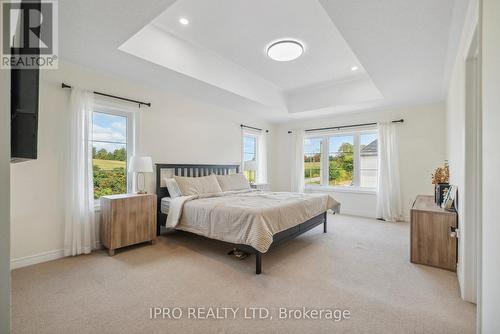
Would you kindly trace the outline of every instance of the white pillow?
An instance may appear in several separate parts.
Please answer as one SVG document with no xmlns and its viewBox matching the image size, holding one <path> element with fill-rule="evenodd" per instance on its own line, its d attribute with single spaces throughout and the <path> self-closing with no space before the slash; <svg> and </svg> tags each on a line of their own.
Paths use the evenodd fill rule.
<svg viewBox="0 0 500 334">
<path fill-rule="evenodd" d="M 223 191 L 230 191 L 245 190 L 250 189 L 250 185 L 247 179 L 244 174 L 240 173 L 236 174 L 222 175 L 217 175 L 217 179 L 222 190 Z"/>
<path fill-rule="evenodd" d="M 189 177 L 173 176 L 178 185 L 183 196 L 195 195 L 211 193 L 218 193 L 222 192 L 221 188 L 217 180 L 216 176 L 212 174 L 212 175 L 201 177 Z"/>
<path fill-rule="evenodd" d="M 171 198 L 174 198 L 182 196 L 182 193 L 175 179 L 171 178 L 165 178 L 164 180 L 169 193 Z"/>
</svg>

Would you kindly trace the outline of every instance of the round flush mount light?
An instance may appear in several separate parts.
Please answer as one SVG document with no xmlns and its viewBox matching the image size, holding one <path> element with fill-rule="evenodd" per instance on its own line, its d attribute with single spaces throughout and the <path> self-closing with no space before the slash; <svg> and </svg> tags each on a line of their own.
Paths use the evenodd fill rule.
<svg viewBox="0 0 500 334">
<path fill-rule="evenodd" d="M 183 17 L 182 17 L 180 18 L 179 19 L 179 23 L 181 23 L 183 25 L 187 25 L 189 24 L 189 20 Z"/>
<path fill-rule="evenodd" d="M 288 61 L 295 60 L 303 54 L 304 50 L 303 45 L 299 42 L 292 40 L 282 40 L 272 43 L 267 49 L 267 55 L 272 59 L 276 61 Z"/>
<path fill-rule="evenodd" d="M 353 66 L 352 68 L 351 66 L 351 71 L 355 72 L 356 71 L 360 68 L 357 66 Z"/>
</svg>

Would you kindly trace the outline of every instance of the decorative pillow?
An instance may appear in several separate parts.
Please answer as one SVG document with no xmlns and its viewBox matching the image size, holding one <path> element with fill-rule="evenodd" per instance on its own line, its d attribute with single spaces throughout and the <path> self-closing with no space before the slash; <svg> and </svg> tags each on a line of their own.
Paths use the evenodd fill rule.
<svg viewBox="0 0 500 334">
<path fill-rule="evenodd" d="M 174 198 L 182 196 L 182 193 L 175 179 L 171 178 L 165 178 L 164 180 L 169 193 L 171 198 Z"/>
<path fill-rule="evenodd" d="M 250 185 L 247 179 L 244 174 L 240 173 L 236 174 L 222 175 L 217 175 L 217 179 L 222 190 L 223 191 L 233 191 L 250 189 Z"/>
<path fill-rule="evenodd" d="M 221 188 L 217 180 L 216 176 L 212 174 L 212 175 L 201 177 L 187 177 L 173 176 L 178 185 L 183 196 L 204 194 L 211 193 L 218 193 L 222 192 Z"/>
</svg>

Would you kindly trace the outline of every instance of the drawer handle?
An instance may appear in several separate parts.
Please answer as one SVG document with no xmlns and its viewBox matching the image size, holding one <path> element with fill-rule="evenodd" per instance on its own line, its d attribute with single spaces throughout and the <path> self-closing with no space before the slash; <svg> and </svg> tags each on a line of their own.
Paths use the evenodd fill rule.
<svg viewBox="0 0 500 334">
<path fill-rule="evenodd" d="M 452 238 L 458 238 L 457 232 L 457 228 L 453 226 L 450 226 L 450 231 L 449 236 Z"/>
</svg>

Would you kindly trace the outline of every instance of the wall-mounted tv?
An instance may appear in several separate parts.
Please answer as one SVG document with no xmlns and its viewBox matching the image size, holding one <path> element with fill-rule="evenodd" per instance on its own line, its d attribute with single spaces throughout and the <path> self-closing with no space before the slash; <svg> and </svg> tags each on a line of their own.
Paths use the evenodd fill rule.
<svg viewBox="0 0 500 334">
<path fill-rule="evenodd" d="M 33 159 L 37 159 L 38 120 L 39 94 L 39 68 L 35 67 L 27 68 L 11 68 L 11 162 L 19 162 Z M 20 39 L 18 35 L 24 30 L 19 27 L 24 27 L 23 14 L 18 18 L 16 33 L 13 38 L 12 45 L 16 45 L 16 38 Z M 11 48 L 12 55 L 24 53 L 23 47 Z M 30 54 L 33 54 L 33 49 L 30 49 Z M 23 2 L 20 7 L 23 8 L 24 4 Z"/>
<path fill-rule="evenodd" d="M 38 105 L 39 89 L 39 69 L 16 69 L 11 71 L 11 162 L 17 162 L 34 159 L 37 159 Z"/>
</svg>

